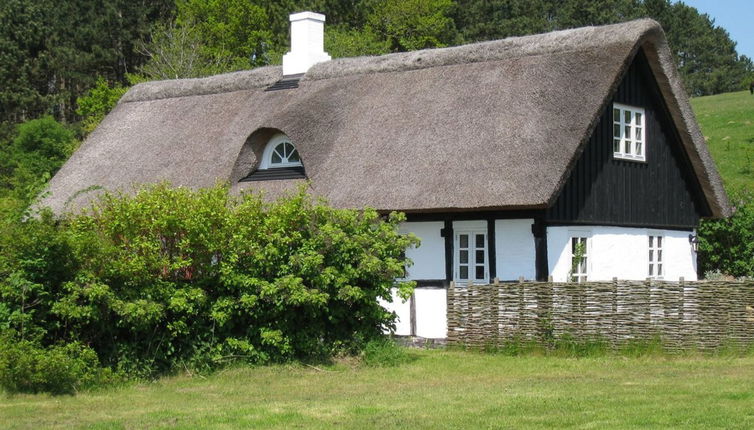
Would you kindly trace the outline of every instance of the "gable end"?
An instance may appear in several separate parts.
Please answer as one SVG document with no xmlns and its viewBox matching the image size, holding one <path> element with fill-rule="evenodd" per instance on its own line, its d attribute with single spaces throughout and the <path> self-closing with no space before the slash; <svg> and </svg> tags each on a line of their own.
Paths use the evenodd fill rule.
<svg viewBox="0 0 754 430">
<path fill-rule="evenodd" d="M 598 224 L 692 229 L 697 226 L 700 218 L 712 215 L 702 190 L 650 68 L 644 52 L 639 49 L 611 100 L 605 107 L 591 136 L 552 207 L 547 210 L 548 223 Z M 620 159 L 613 154 L 613 103 L 644 109 L 645 115 L 645 161 Z"/>
</svg>

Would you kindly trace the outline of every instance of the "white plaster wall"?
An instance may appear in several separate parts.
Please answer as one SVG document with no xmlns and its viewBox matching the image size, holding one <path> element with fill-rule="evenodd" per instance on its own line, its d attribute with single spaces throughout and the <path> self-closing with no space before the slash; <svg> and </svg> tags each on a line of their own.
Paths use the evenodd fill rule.
<svg viewBox="0 0 754 430">
<path fill-rule="evenodd" d="M 589 281 L 610 280 L 614 277 L 625 280 L 642 280 L 647 278 L 648 260 L 648 235 L 661 233 L 664 237 L 663 256 L 664 279 L 675 281 L 682 276 L 687 280 L 696 280 L 696 258 L 688 241 L 689 231 L 659 230 L 654 229 L 595 226 L 547 227 L 548 249 L 548 261 L 551 275 L 556 282 L 567 281 L 571 263 L 570 242 L 571 236 L 580 235 L 589 237 L 588 251 Z"/>
<path fill-rule="evenodd" d="M 384 300 L 380 299 L 379 302 L 387 311 L 395 312 L 397 316 L 396 321 L 396 329 L 395 334 L 407 336 L 410 335 L 410 304 L 408 300 L 404 302 L 401 298 L 397 296 L 397 289 L 392 289 L 392 304 Z"/>
<path fill-rule="evenodd" d="M 420 247 L 406 249 L 406 256 L 413 260 L 413 265 L 407 269 L 407 280 L 445 279 L 445 262 L 444 239 L 441 235 L 441 230 L 444 226 L 444 222 L 406 222 L 400 225 L 399 231 L 403 234 L 412 233 L 421 239 Z M 446 330 L 445 289 L 429 289 L 417 288 L 415 291 L 417 336 L 432 337 L 445 337 Z M 387 310 L 396 312 L 397 318 L 395 335 L 410 335 L 410 304 L 408 300 L 404 302 L 396 294 L 395 288 L 393 294 L 393 302 L 379 301 Z"/>
<path fill-rule="evenodd" d="M 446 297 L 446 290 L 443 288 L 415 288 L 416 312 L 416 335 L 421 337 L 430 338 L 445 338 L 447 335 L 447 325 L 446 310 L 447 306 Z"/>
<path fill-rule="evenodd" d="M 692 251 L 688 237 L 691 232 L 685 231 L 664 231 L 665 241 L 663 248 L 664 269 L 665 273 L 663 279 L 677 281 L 681 276 L 686 280 L 697 280 L 697 261 L 696 254 Z"/>
<path fill-rule="evenodd" d="M 536 264 L 534 238 L 531 229 L 534 219 L 495 220 L 495 240 L 497 277 L 501 280 L 515 280 L 522 276 L 526 279 L 536 279 Z"/>
<path fill-rule="evenodd" d="M 399 231 L 403 234 L 412 233 L 421 239 L 421 245 L 417 248 L 409 248 L 406 252 L 406 256 L 413 260 L 413 265 L 408 268 L 407 275 L 407 279 L 415 280 L 418 279 L 445 279 L 445 262 L 444 239 L 440 233 L 445 223 L 441 222 L 406 222 L 400 225 Z"/>
</svg>

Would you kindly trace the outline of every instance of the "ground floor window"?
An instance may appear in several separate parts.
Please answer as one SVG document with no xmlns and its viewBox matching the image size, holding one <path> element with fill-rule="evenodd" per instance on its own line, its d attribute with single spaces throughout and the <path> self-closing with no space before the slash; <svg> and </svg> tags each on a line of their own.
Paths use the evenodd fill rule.
<svg viewBox="0 0 754 430">
<path fill-rule="evenodd" d="M 663 275 L 663 236 L 659 235 L 648 235 L 648 277 L 655 279 L 662 279 Z"/>
<path fill-rule="evenodd" d="M 455 280 L 460 283 L 466 283 L 470 281 L 477 283 L 485 283 L 489 281 L 488 263 L 487 232 L 482 230 L 459 230 L 455 232 Z"/>
<path fill-rule="evenodd" d="M 570 246 L 571 250 L 571 261 L 570 282 L 586 282 L 588 278 L 589 246 L 588 236 L 575 235 L 571 237 L 571 242 Z"/>
</svg>

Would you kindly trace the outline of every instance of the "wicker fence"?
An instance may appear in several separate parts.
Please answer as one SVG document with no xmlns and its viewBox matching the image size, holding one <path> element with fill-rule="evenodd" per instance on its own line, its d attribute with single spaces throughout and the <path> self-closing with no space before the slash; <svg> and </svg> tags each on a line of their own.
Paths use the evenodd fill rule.
<svg viewBox="0 0 754 430">
<path fill-rule="evenodd" d="M 740 282 L 712 281 L 692 282 L 626 281 L 615 280 L 611 282 L 569 283 L 539 282 L 497 283 L 490 285 L 451 285 L 447 295 L 448 344 L 461 345 L 474 348 L 497 346 L 513 341 L 550 342 L 567 337 L 580 341 L 593 341 L 606 342 L 615 347 L 634 341 L 660 341 L 665 348 L 672 350 L 692 349 L 709 350 L 725 346 L 747 347 L 754 343 L 754 281 Z"/>
</svg>

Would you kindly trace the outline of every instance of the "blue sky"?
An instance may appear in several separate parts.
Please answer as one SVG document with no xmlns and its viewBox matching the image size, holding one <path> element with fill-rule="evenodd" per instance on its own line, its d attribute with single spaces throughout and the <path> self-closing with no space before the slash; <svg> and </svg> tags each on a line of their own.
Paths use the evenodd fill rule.
<svg viewBox="0 0 754 430">
<path fill-rule="evenodd" d="M 721 27 L 727 30 L 733 40 L 737 42 L 737 49 L 738 53 L 754 59 L 754 1 L 750 0 L 682 0 L 682 2 L 697 9 L 701 13 L 705 13 L 714 19 L 716 25 Z"/>
</svg>

